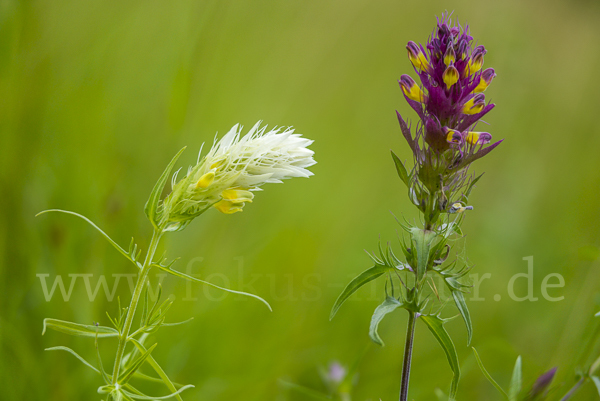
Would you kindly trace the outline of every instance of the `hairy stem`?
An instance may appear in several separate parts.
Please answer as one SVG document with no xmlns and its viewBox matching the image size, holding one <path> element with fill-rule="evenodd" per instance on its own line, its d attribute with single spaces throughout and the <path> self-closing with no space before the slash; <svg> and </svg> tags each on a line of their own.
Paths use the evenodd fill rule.
<svg viewBox="0 0 600 401">
<path fill-rule="evenodd" d="M 151 267 L 151 263 L 157 248 L 161 235 L 158 231 L 155 230 L 152 237 L 144 263 L 138 277 L 123 327 L 119 335 L 119 341 L 113 370 L 112 383 L 116 384 L 118 380 L 119 372 L 125 349 L 135 314 L 136 309 Z"/>
<path fill-rule="evenodd" d="M 416 318 L 416 313 L 409 310 L 409 316 L 405 346 L 402 375 L 400 395 L 399 401 L 407 401 L 408 397 L 408 393 L 410 372 L 414 338 Z"/>
</svg>

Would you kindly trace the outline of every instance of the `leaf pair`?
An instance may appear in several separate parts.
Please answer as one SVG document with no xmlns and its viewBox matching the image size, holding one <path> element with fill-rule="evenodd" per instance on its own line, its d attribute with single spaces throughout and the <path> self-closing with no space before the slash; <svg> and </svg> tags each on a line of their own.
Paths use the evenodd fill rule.
<svg viewBox="0 0 600 401">
<path fill-rule="evenodd" d="M 454 400 L 456 396 L 460 374 L 460 368 L 456 349 L 450 336 L 443 326 L 449 319 L 443 319 L 437 315 L 421 315 L 417 314 L 417 318 L 423 321 L 440 345 L 445 353 L 448 361 L 453 372 L 453 378 L 451 383 L 450 396 L 450 400 Z M 378 333 L 378 327 L 380 323 L 386 315 L 394 311 L 399 307 L 406 308 L 405 304 L 392 297 L 387 297 L 383 303 L 376 308 L 371 321 L 369 335 L 374 342 L 382 346 L 384 345 Z"/>
</svg>

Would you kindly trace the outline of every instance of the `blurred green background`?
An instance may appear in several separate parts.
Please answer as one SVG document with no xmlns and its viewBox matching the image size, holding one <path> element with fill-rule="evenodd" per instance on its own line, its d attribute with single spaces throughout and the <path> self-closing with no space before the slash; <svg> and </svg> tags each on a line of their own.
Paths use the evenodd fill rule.
<svg viewBox="0 0 600 401">
<path fill-rule="evenodd" d="M 369 345 L 368 326 L 373 309 L 382 301 L 382 282 L 363 289 L 329 322 L 329 310 L 344 284 L 370 264 L 362 249 L 376 250 L 378 238 L 394 240 L 398 227 L 389 211 L 412 220 L 417 217 L 395 172 L 388 149 L 407 159 L 412 158 L 399 130 L 394 109 L 415 122 L 396 82 L 403 73 L 413 73 L 404 48 L 409 39 L 424 43 L 435 26 L 435 17 L 447 9 L 471 26 L 471 32 L 488 50 L 484 65 L 495 67 L 498 76 L 485 94 L 498 106 L 486 119 L 493 137 L 507 140 L 473 169 L 486 172 L 470 199 L 475 208 L 463 227 L 474 273 L 493 275 L 479 289 L 484 301 L 469 303 L 474 324 L 474 344 L 497 381 L 507 384 L 515 357 L 523 355 L 526 386 L 545 370 L 559 365 L 556 383 L 564 393 L 573 382 L 575 358 L 594 323 L 592 315 L 599 310 L 600 266 L 596 260 L 599 242 L 600 132 L 597 126 L 600 58 L 600 2 L 590 1 L 347 1 L 6 1 L 0 1 L 0 203 L 0 372 L 3 400 L 61 400 L 92 399 L 101 379 L 66 353 L 43 352 L 46 347 L 66 345 L 93 361 L 93 342 L 53 332 L 41 337 L 43 317 L 108 324 L 105 312 L 117 310 L 116 297 L 111 303 L 101 294 L 91 303 L 80 280 L 67 303 L 58 293 L 47 303 L 37 274 L 48 274 L 49 286 L 57 275 L 88 273 L 94 286 L 98 276 L 136 272 L 86 223 L 66 215 L 33 216 L 42 209 L 58 207 L 87 215 L 124 246 L 133 235 L 142 247 L 147 246 L 151 227 L 142 211 L 147 196 L 169 159 L 184 145 L 189 146 L 178 164 L 194 164 L 198 147 L 239 122 L 249 129 L 258 119 L 272 125 L 291 126 L 315 141 L 315 176 L 268 187 L 239 215 L 206 214 L 183 232 L 170 235 L 164 243 L 170 257 L 182 256 L 177 266 L 184 271 L 192 260 L 193 273 L 221 284 L 257 292 L 273 304 L 273 314 L 256 301 L 222 294 L 166 276 L 164 290 L 176 296 L 171 321 L 195 317 L 187 326 L 163 329 L 154 336 L 159 345 L 153 354 L 175 381 L 197 385 L 183 397 L 196 400 L 304 400 L 278 385 L 280 379 L 322 389 L 318 369 L 335 359 L 349 366 Z M 387 347 L 369 346 L 361 361 L 354 400 L 397 400 L 406 316 L 401 311 L 387 318 L 379 329 Z M 447 392 L 451 376 L 444 353 L 424 326 L 418 326 L 410 398 L 432 401 L 436 386 Z M 455 340 L 463 369 L 458 399 L 500 400 L 477 368 L 460 318 L 447 325 Z M 534 255 L 536 302 L 514 302 L 507 295 L 509 277 L 528 269 L 523 257 Z M 542 299 L 539 285 L 549 272 L 564 275 L 566 287 L 550 290 L 551 296 L 565 296 L 559 303 Z M 101 341 L 105 365 L 111 365 L 115 342 Z M 598 399 L 590 385 L 575 399 Z M 129 300 L 128 287 L 120 285 L 116 294 Z M 524 279 L 518 286 L 519 295 L 526 291 Z"/>
</svg>

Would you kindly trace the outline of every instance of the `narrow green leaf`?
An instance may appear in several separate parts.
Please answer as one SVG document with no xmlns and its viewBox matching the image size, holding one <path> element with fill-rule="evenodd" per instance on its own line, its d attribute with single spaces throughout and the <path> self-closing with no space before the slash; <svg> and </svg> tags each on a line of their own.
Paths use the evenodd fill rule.
<svg viewBox="0 0 600 401">
<path fill-rule="evenodd" d="M 430 249 L 431 245 L 437 234 L 433 231 L 418 229 L 420 228 L 413 227 L 411 230 L 413 241 L 414 239 L 417 256 L 417 278 L 419 281 L 425 276 L 430 256 Z"/>
<path fill-rule="evenodd" d="M 460 368 L 455 347 L 449 335 L 443 326 L 444 320 L 437 316 L 433 315 L 421 315 L 420 317 L 430 330 L 444 351 L 453 372 L 453 377 L 450 390 L 449 399 L 454 401 L 456 396 L 458 383 L 460 378 Z"/>
<path fill-rule="evenodd" d="M 111 337 L 115 337 L 119 335 L 119 332 L 115 329 L 110 327 L 78 324 L 71 322 L 48 318 L 45 318 L 43 324 L 43 330 L 42 335 L 44 335 L 47 328 L 70 335 L 88 337 L 96 337 L 96 335 L 100 338 Z"/>
<path fill-rule="evenodd" d="M 184 147 L 175 155 L 162 174 L 159 178 L 154 187 L 147 201 L 144 209 L 147 216 L 153 225 L 157 230 L 160 230 L 159 223 L 159 216 L 157 214 L 158 209 L 162 192 L 169 178 L 171 172 L 175 164 L 182 153 L 187 147 Z"/>
<path fill-rule="evenodd" d="M 46 348 L 45 351 L 62 350 L 70 353 L 73 355 L 83 363 L 97 373 L 100 374 L 100 371 L 95 367 L 88 362 L 82 357 L 79 355 L 73 350 L 67 347 L 61 346 L 55 346 L 57 347 Z"/>
<path fill-rule="evenodd" d="M 465 323 L 468 335 L 468 342 L 467 346 L 469 346 L 471 342 L 472 338 L 472 324 L 471 320 L 470 313 L 466 304 L 463 293 L 457 290 L 453 290 L 452 293 L 455 303 Z"/>
<path fill-rule="evenodd" d="M 253 294 L 241 291 L 238 291 L 218 286 L 209 282 L 205 281 L 172 269 L 168 267 L 163 266 L 159 264 L 152 264 L 155 266 L 166 272 L 178 277 L 188 280 L 198 282 L 212 287 L 218 289 L 231 293 L 250 297 L 258 300 L 265 304 L 269 309 L 271 311 L 273 311 L 269 303 L 258 295 Z"/>
<path fill-rule="evenodd" d="M 101 375 L 106 383 L 113 383 L 104 369 L 99 349 L 98 338 L 98 336 L 95 336 L 95 344 L 94 342 L 96 352 L 96 356 L 99 369 Z"/>
<path fill-rule="evenodd" d="M 140 265 L 132 259 L 131 255 L 121 247 L 109 236 L 95 224 L 91 220 L 84 216 L 75 212 L 65 210 L 57 209 L 48 209 L 50 210 L 45 210 L 36 214 L 36 217 L 46 213 L 52 212 L 56 212 L 73 215 L 82 219 L 88 223 L 99 232 L 103 236 L 107 239 L 108 242 L 124 256 L 133 263 L 134 263 L 139 269 Z"/>
<path fill-rule="evenodd" d="M 402 162 L 392 150 L 391 152 L 392 158 L 393 158 L 398 175 L 408 188 L 410 188 L 410 184 L 409 177 L 408 173 L 403 163 Z"/>
<path fill-rule="evenodd" d="M 372 340 L 376 343 L 382 346 L 385 345 L 378 333 L 378 328 L 379 324 L 385 316 L 389 313 L 393 312 L 397 308 L 402 306 L 402 303 L 396 299 L 392 297 L 387 297 L 381 305 L 376 308 L 372 317 L 370 327 L 369 334 Z"/>
<path fill-rule="evenodd" d="M 281 380 L 279 382 L 282 386 L 295 391 L 299 393 L 309 397 L 313 399 L 325 401 L 331 401 L 332 398 L 312 389 L 296 384 Z"/>
<path fill-rule="evenodd" d="M 196 387 L 192 385 L 187 385 L 182 387 L 178 390 L 168 395 L 164 396 L 149 396 L 142 393 L 131 385 L 127 384 L 125 387 L 133 391 L 120 390 L 131 399 L 146 400 L 162 400 L 167 399 L 178 396 L 182 392 L 188 389 Z"/>
<path fill-rule="evenodd" d="M 155 377 L 141 373 L 139 370 L 134 373 L 134 378 L 146 381 L 157 383 L 163 383 L 163 381 L 161 378 Z M 176 383 L 172 383 L 177 387 L 182 387 L 183 385 Z"/>
<path fill-rule="evenodd" d="M 190 318 L 180 322 L 168 323 L 162 323 L 161 326 L 164 327 L 176 326 L 184 324 L 189 322 L 195 319 L 192 317 Z"/>
<path fill-rule="evenodd" d="M 588 370 L 588 375 L 594 375 L 600 366 L 600 357 L 598 357 L 591 365 L 589 371 Z"/>
<path fill-rule="evenodd" d="M 345 288 L 336 300 L 331 312 L 330 317 L 331 321 L 343 303 L 355 292 L 364 285 L 377 278 L 391 269 L 388 266 L 376 265 L 368 269 L 352 280 Z"/>
<path fill-rule="evenodd" d="M 466 200 L 468 200 L 468 198 L 475 184 L 480 180 L 484 173 L 472 180 L 464 194 L 465 201 Z"/>
<path fill-rule="evenodd" d="M 475 348 L 473 347 L 472 347 L 477 363 L 480 369 L 488 381 L 503 395 L 504 399 L 508 401 L 509 399 L 508 395 L 507 394 L 504 390 L 492 377 L 485 368 Z"/>
<path fill-rule="evenodd" d="M 511 382 L 509 388 L 509 393 L 508 393 L 510 401 L 516 401 L 519 394 L 522 388 L 522 363 L 521 356 L 519 356 L 516 361 L 513 371 Z"/>
<path fill-rule="evenodd" d="M 597 376 L 591 376 L 591 378 L 595 385 L 598 393 L 600 396 L 600 378 Z"/>
<path fill-rule="evenodd" d="M 148 364 L 150 364 L 155 371 L 169 390 L 173 392 L 177 392 L 177 389 L 173 383 L 169 378 L 164 371 L 150 354 L 146 360 Z M 141 353 L 146 351 L 145 347 L 141 343 L 134 339 L 130 339 L 130 340 L 138 350 Z M 179 394 L 177 394 L 176 397 L 179 401 L 184 401 Z"/>
<path fill-rule="evenodd" d="M 121 391 L 121 393 L 120 391 L 118 397 L 122 397 L 123 399 L 123 401 L 134 401 L 131 397 Z M 118 398 L 117 399 L 118 401 Z"/>
<path fill-rule="evenodd" d="M 118 384 L 126 384 L 133 375 L 141 366 L 150 355 L 151 353 L 158 344 L 154 344 L 140 355 L 136 361 L 132 364 L 130 368 L 121 374 L 121 375 L 118 379 Z"/>
</svg>

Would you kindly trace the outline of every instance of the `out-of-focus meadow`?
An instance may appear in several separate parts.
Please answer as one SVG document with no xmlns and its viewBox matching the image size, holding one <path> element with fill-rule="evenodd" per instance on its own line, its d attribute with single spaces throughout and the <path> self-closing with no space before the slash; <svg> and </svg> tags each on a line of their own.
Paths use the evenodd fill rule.
<svg viewBox="0 0 600 401">
<path fill-rule="evenodd" d="M 366 1 L 83 1 L 64 0 L 21 2 L 7 0 L 0 2 L 0 206 L 0 369 L 2 400 L 72 400 L 93 398 L 101 379 L 69 354 L 42 351 L 49 346 L 67 345 L 94 361 L 93 340 L 51 332 L 41 335 L 43 317 L 109 325 L 105 313 L 117 310 L 116 296 L 110 303 L 101 291 L 91 303 L 80 276 L 67 303 L 58 291 L 46 302 L 39 274 L 45 274 L 49 285 L 61 274 L 68 289 L 71 274 L 90 274 L 93 288 L 102 273 L 112 287 L 114 274 L 135 273 L 134 268 L 84 222 L 65 215 L 33 216 L 46 208 L 70 209 L 88 216 L 124 246 L 133 235 L 142 247 L 148 246 L 151 227 L 142 209 L 149 192 L 168 161 L 184 145 L 189 146 L 178 165 L 194 164 L 199 147 L 239 122 L 249 129 L 258 119 L 272 125 L 289 126 L 315 141 L 315 176 L 266 187 L 243 212 L 229 216 L 213 211 L 196 220 L 186 231 L 167 236 L 168 257 L 181 257 L 178 266 L 204 278 L 261 295 L 273 305 L 273 314 L 257 302 L 164 277 L 164 291 L 177 297 L 169 320 L 196 318 L 185 326 L 161 329 L 155 337 L 159 344 L 153 355 L 176 382 L 196 384 L 183 398 L 202 400 L 301 400 L 306 398 L 281 387 L 280 379 L 322 389 L 319 369 L 335 359 L 348 366 L 363 354 L 353 400 L 397 400 L 406 317 L 401 311 L 387 318 L 379 329 L 387 347 L 369 345 L 368 328 L 372 311 L 382 300 L 383 281 L 359 291 L 330 323 L 329 310 L 344 284 L 370 265 L 363 249 L 376 250 L 378 239 L 394 241 L 399 227 L 390 212 L 411 219 L 417 218 L 388 154 L 391 148 L 403 159 L 412 159 L 399 129 L 394 110 L 415 121 L 396 82 L 404 72 L 415 76 L 404 49 L 409 39 L 424 43 L 435 26 L 435 17 L 448 8 L 488 50 L 484 67 L 494 67 L 498 75 L 485 95 L 498 105 L 485 119 L 494 138 L 507 140 L 473 169 L 486 173 L 469 199 L 474 206 L 463 228 L 474 273 L 492 275 L 479 286 L 480 301 L 469 302 L 474 326 L 473 343 L 496 380 L 507 384 L 515 357 L 523 355 L 526 387 L 545 370 L 559 365 L 556 382 L 564 393 L 574 381 L 575 360 L 600 308 L 600 265 L 596 259 L 599 242 L 600 132 L 597 126 L 600 59 L 600 4 L 596 1 Z M 410 399 L 433 400 L 436 386 L 447 392 L 451 376 L 444 353 L 424 326 L 417 326 Z M 458 399 L 500 400 L 478 369 L 459 317 L 449 324 L 464 369 Z M 534 256 L 534 302 L 516 302 L 508 296 L 508 282 L 514 274 L 527 272 L 526 256 Z M 540 289 L 543 278 L 552 272 L 564 276 L 566 287 L 548 289 L 558 302 L 545 301 Z M 110 366 L 116 343 L 107 339 L 100 343 L 106 366 Z M 128 302 L 130 294 L 124 277 L 116 292 Z M 598 399 L 590 385 L 576 399 Z M 527 292 L 525 279 L 518 279 L 517 295 Z"/>
</svg>

